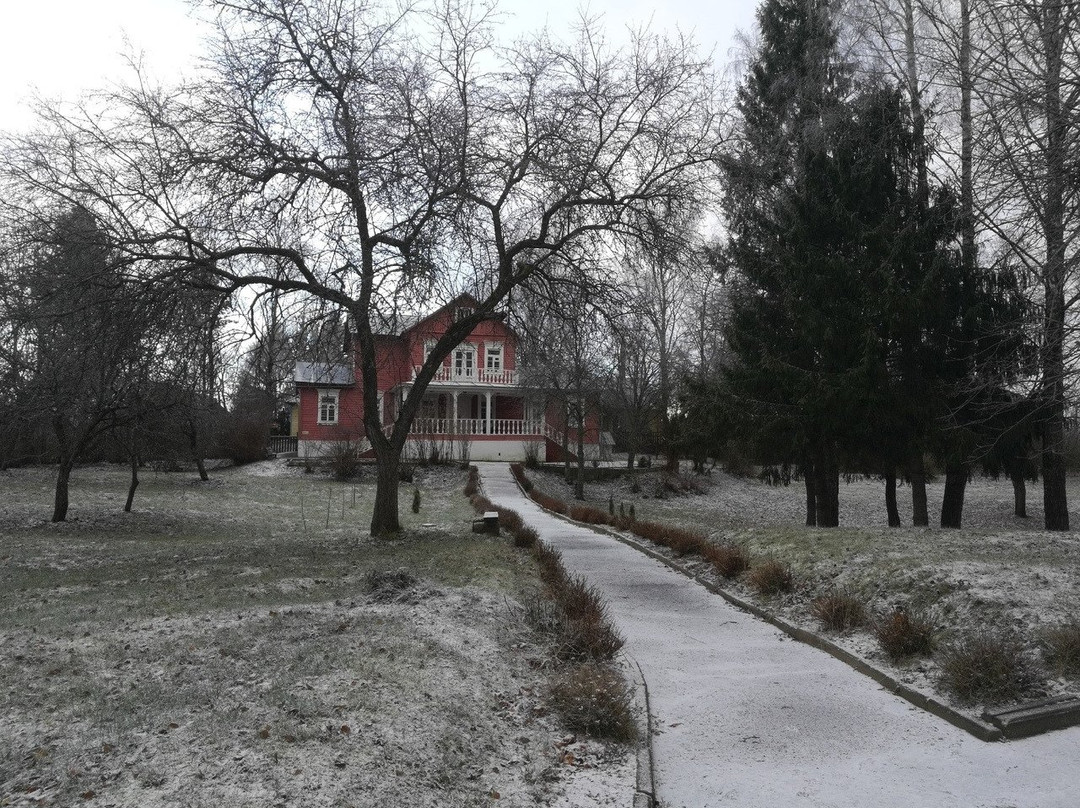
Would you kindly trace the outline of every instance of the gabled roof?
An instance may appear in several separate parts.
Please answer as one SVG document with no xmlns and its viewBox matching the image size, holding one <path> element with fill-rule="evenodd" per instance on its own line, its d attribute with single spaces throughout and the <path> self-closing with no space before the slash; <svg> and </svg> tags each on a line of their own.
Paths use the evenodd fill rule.
<svg viewBox="0 0 1080 808">
<path fill-rule="evenodd" d="M 294 383 L 299 384 L 308 384 L 345 387 L 354 385 L 354 377 L 353 370 L 350 366 L 341 364 L 317 363 L 297 361 L 295 365 L 294 374 Z"/>
<path fill-rule="evenodd" d="M 462 293 L 449 302 L 445 304 L 429 314 L 421 316 L 413 320 L 403 327 L 401 333 L 402 336 L 411 331 L 417 328 L 426 322 L 435 318 L 444 312 L 458 308 L 465 305 L 475 308 L 479 307 L 479 302 L 471 295 L 467 293 Z"/>
</svg>

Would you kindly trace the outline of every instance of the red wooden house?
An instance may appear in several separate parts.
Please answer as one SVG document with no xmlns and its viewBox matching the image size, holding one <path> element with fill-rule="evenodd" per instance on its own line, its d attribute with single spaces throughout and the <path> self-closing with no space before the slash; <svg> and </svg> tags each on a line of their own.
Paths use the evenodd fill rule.
<svg viewBox="0 0 1080 808">
<path fill-rule="evenodd" d="M 450 353 L 426 390 L 405 451 L 405 458 L 438 457 L 475 460 L 523 460 L 531 452 L 541 461 L 563 460 L 564 435 L 573 453 L 577 441 L 576 424 L 567 425 L 561 409 L 552 397 L 522 384 L 515 332 L 499 320 L 486 320 Z M 295 378 L 299 402 L 298 453 L 300 457 L 318 457 L 340 442 L 353 443 L 362 457 L 370 449 L 364 430 L 359 370 L 348 363 L 337 365 L 297 363 Z M 377 342 L 379 407 L 382 429 L 390 428 L 429 351 L 454 319 L 478 304 L 471 296 L 464 295 L 410 325 L 397 334 L 381 335 Z M 585 422 L 585 458 L 593 459 L 607 453 L 606 441 L 602 446 L 598 415 L 591 410 Z"/>
</svg>

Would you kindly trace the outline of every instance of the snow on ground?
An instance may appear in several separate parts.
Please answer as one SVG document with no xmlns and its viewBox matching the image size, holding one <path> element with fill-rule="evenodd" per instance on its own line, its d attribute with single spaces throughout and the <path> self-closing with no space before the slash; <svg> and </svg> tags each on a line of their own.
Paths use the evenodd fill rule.
<svg viewBox="0 0 1080 808">
<path fill-rule="evenodd" d="M 1008 743 L 984 743 L 890 693 L 835 658 L 790 638 L 656 561 L 593 530 L 555 518 L 522 498 L 504 468 L 484 468 L 486 495 L 518 510 L 562 555 L 569 570 L 584 577 L 607 599 L 610 613 L 627 638 L 626 652 L 640 664 L 649 686 L 656 726 L 655 747 L 657 795 L 666 808 L 777 808 L 1072 808 L 1077 804 L 1075 762 L 1080 752 L 1080 726 Z"/>
<path fill-rule="evenodd" d="M 519 601 L 537 586 L 530 564 L 503 541 L 472 535 L 460 469 L 418 469 L 415 484 L 424 497 L 420 514 L 409 512 L 413 485 L 400 489 L 409 539 L 375 543 L 365 531 L 373 489 L 367 479 L 345 485 L 272 462 L 212 472 L 209 484 L 184 473 L 143 473 L 133 513 L 124 514 L 125 470 L 100 466 L 76 470 L 70 523 L 50 525 L 51 469 L 13 469 L 0 480 L 0 806 L 535 806 L 629 806 L 635 779 L 631 750 L 567 736 L 546 704 L 549 669 L 545 649 L 520 617 Z M 404 569 L 399 588 L 371 590 L 368 573 Z"/>
<path fill-rule="evenodd" d="M 601 508 L 635 505 L 636 518 L 675 524 L 705 532 L 712 541 L 745 544 L 755 558 L 774 557 L 791 564 L 799 584 L 795 593 L 762 601 L 742 582 L 723 582 L 705 563 L 686 558 L 680 561 L 743 599 L 755 601 L 797 625 L 820 632 L 822 628 L 808 614 L 811 599 L 837 590 L 862 597 L 874 613 L 883 614 L 898 606 L 925 612 L 939 629 L 942 644 L 988 629 L 1018 635 L 1038 656 L 1042 632 L 1049 627 L 1075 622 L 1080 614 L 1080 532 L 1052 533 L 1042 530 L 1041 487 L 1029 485 L 1029 518 L 1014 517 L 1012 486 L 1007 480 L 974 479 L 968 484 L 962 529 L 910 528 L 910 488 L 899 487 L 899 510 L 907 527 L 887 528 L 882 481 L 862 478 L 840 483 L 841 527 L 822 529 L 804 527 L 804 490 L 800 481 L 780 487 L 718 471 L 696 478 L 685 469 L 685 476 L 703 492 L 674 494 L 664 488 L 658 470 L 637 475 L 638 493 L 630 476 L 586 486 L 587 500 Z M 908 684 L 930 691 L 939 689 L 937 663 L 920 659 L 899 666 L 888 661 L 867 632 L 829 637 Z M 1080 683 L 1074 678 L 1050 675 L 1044 690 L 1045 695 L 1080 694 Z M 540 487 L 569 501 L 573 494 L 556 475 L 537 475 Z M 938 518 L 944 481 L 936 480 L 927 485 L 931 524 Z M 1071 524 L 1080 529 L 1080 478 L 1070 478 Z M 985 705 L 962 706 L 971 715 L 980 715 Z"/>
</svg>

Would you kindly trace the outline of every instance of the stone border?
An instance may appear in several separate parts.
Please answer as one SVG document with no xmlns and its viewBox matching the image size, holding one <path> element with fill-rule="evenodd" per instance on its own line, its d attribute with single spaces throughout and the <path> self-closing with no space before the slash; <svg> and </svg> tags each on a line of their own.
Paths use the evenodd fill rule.
<svg viewBox="0 0 1080 808">
<path fill-rule="evenodd" d="M 1004 741 L 1006 737 L 1002 730 L 992 724 L 964 715 L 937 698 L 908 686 L 825 638 L 787 622 L 761 608 L 730 593 L 689 569 L 649 547 L 614 531 L 607 526 L 576 521 L 565 515 L 542 509 L 553 516 L 609 536 L 651 557 L 699 584 L 714 594 L 719 595 L 734 606 L 761 619 L 795 639 L 825 652 L 875 681 L 887 690 L 923 710 L 944 720 L 984 742 Z M 511 472 L 512 478 L 527 500 L 540 507 L 522 488 Z M 651 757 L 651 736 L 649 742 Z"/>
<path fill-rule="evenodd" d="M 635 681 L 634 699 L 638 720 L 639 741 L 636 756 L 636 782 L 632 808 L 654 808 L 656 805 L 653 748 L 652 740 L 654 730 L 648 686 L 640 666 L 631 656 L 624 651 L 621 654 L 625 666 Z"/>
</svg>

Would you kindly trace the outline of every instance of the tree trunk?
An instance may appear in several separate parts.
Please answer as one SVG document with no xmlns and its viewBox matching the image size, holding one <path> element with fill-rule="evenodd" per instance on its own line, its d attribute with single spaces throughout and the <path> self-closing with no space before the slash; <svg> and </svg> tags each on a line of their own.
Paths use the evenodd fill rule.
<svg viewBox="0 0 1080 808">
<path fill-rule="evenodd" d="M 584 416 L 582 413 L 582 419 L 581 424 L 576 431 L 577 435 L 577 477 L 575 483 L 575 498 L 579 500 L 585 500 L 584 489 L 585 466 L 584 447 Z"/>
<path fill-rule="evenodd" d="M 74 463 L 74 458 L 62 455 L 57 476 L 54 499 L 54 510 L 51 522 L 65 522 L 69 504 L 69 482 Z"/>
<path fill-rule="evenodd" d="M 803 473 L 805 488 L 805 520 L 806 526 L 811 527 L 816 526 L 817 522 L 816 515 L 816 498 L 815 494 L 816 482 L 813 464 L 807 464 L 804 468 Z"/>
<path fill-rule="evenodd" d="M 1059 412 L 1050 418 L 1045 428 L 1046 434 L 1041 466 L 1043 479 L 1044 525 L 1047 530 L 1069 531 L 1069 516 L 1067 504 L 1065 459 L 1061 449 L 1061 443 L 1064 437 L 1064 432 L 1062 428 L 1063 413 Z"/>
<path fill-rule="evenodd" d="M 1063 453 L 1065 364 L 1064 351 L 1066 311 L 1065 298 L 1066 274 L 1065 205 L 1068 147 L 1066 141 L 1068 127 L 1067 114 L 1062 107 L 1062 76 L 1065 35 L 1061 3 L 1048 0 L 1043 4 L 1042 35 L 1046 61 L 1046 73 L 1043 90 L 1043 98 L 1046 130 L 1044 210 L 1042 218 L 1046 251 L 1044 277 L 1044 341 L 1043 356 L 1044 440 L 1042 460 L 1045 529 L 1065 531 L 1069 529 L 1065 462 Z"/>
<path fill-rule="evenodd" d="M 1026 481 L 1022 471 L 1013 470 L 1010 475 L 1014 494 L 1014 516 L 1027 518 L 1026 507 Z"/>
<path fill-rule="evenodd" d="M 209 480 L 204 461 L 198 448 L 198 429 L 195 421 L 190 421 L 189 424 L 188 434 L 190 451 L 198 470 L 200 480 L 205 482 Z"/>
<path fill-rule="evenodd" d="M 823 452 L 819 460 L 815 462 L 815 487 L 816 523 L 818 527 L 837 527 L 839 523 L 839 507 L 838 502 L 839 480 L 839 470 L 837 461 L 829 452 Z"/>
<path fill-rule="evenodd" d="M 912 459 L 909 474 L 910 485 L 912 492 L 912 512 L 913 526 L 920 527 L 925 527 L 929 526 L 924 459 L 920 450 Z"/>
<path fill-rule="evenodd" d="M 946 474 L 941 513 L 941 528 L 961 528 L 962 515 L 966 486 L 968 478 L 968 470 L 965 464 L 957 463 L 949 463 L 946 468 Z"/>
<path fill-rule="evenodd" d="M 374 506 L 370 528 L 372 537 L 381 538 L 392 538 L 401 532 L 398 507 L 400 460 L 400 448 L 395 449 L 392 445 L 377 454 L 377 481 Z"/>
<path fill-rule="evenodd" d="M 895 470 L 890 470 L 885 475 L 885 497 L 887 513 L 888 527 L 901 527 L 901 520 L 898 509 L 897 498 L 897 478 Z"/>
<path fill-rule="evenodd" d="M 125 513 L 131 511 L 136 490 L 139 484 L 138 471 L 139 462 L 137 453 L 132 452 L 130 456 L 131 478 L 128 493 L 124 508 Z"/>
</svg>

